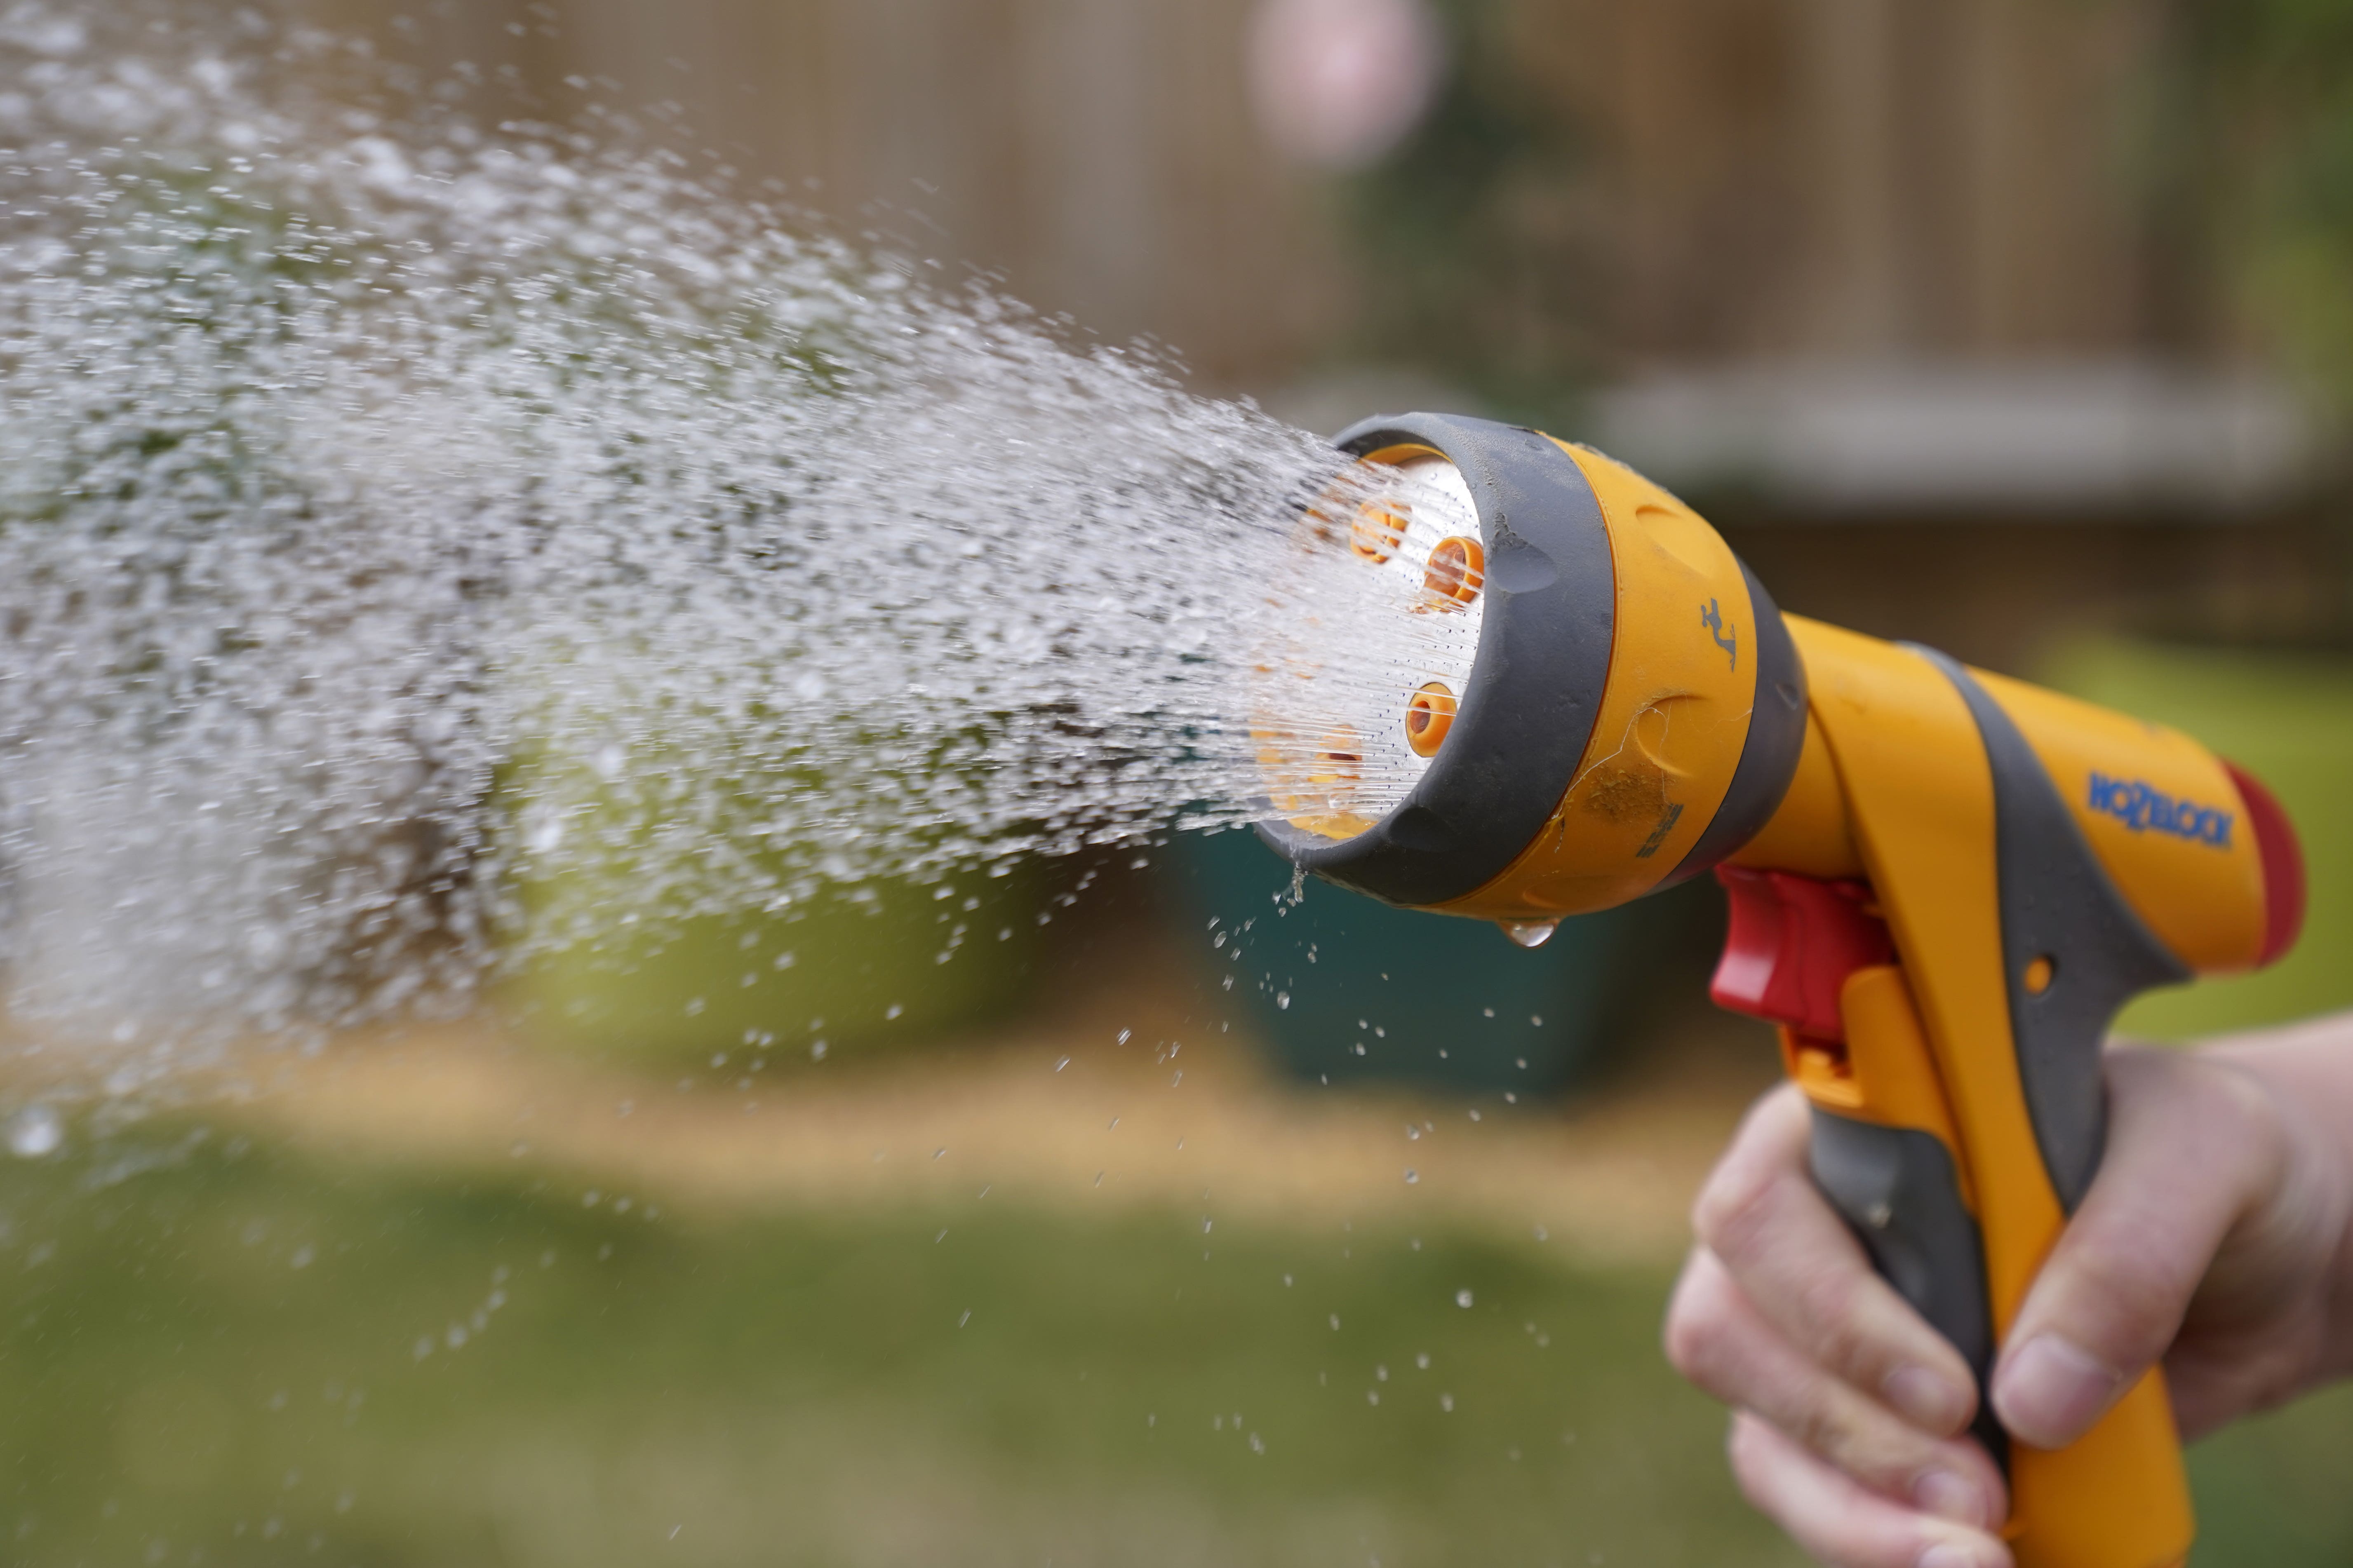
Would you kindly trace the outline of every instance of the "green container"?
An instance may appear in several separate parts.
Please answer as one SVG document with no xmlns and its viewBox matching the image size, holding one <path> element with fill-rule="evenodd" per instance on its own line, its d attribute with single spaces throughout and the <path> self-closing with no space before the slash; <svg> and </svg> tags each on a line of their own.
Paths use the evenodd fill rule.
<svg viewBox="0 0 2353 1568">
<path fill-rule="evenodd" d="M 2052 661 L 2043 677 L 2055 689 L 2183 731 L 2256 775 L 2271 788 L 2294 821 L 2304 849 L 2310 896 L 2308 917 L 2299 946 L 2269 970 L 2152 994 L 2127 1007 L 2116 1026 L 2123 1034 L 2169 1040 L 2279 1022 L 2353 1005 L 2353 968 L 2343 956 L 2353 945 L 2353 823 L 2345 808 L 2353 798 L 2353 658 L 2100 639 L 2074 646 Z"/>
<path fill-rule="evenodd" d="M 1556 1093 L 1593 1073 L 1610 1053 L 1658 917 L 1640 905 L 1564 921 L 1544 947 L 1523 950 L 1490 922 L 1397 909 L 1311 878 L 1293 905 L 1291 867 L 1248 832 L 1180 836 L 1168 853 L 1189 933 L 1215 967 L 1208 984 L 1271 1048 L 1287 1071 L 1313 1081 L 1419 1081 L 1474 1092 Z"/>
<path fill-rule="evenodd" d="M 975 868 L 926 882 L 882 879 L 847 887 L 823 886 L 778 908 L 719 914 L 661 914 L 646 909 L 648 880 L 692 887 L 693 865 L 641 865 L 652 837 L 638 826 L 645 811 L 575 763 L 533 759 L 515 768 L 509 793 L 565 820 L 567 839 L 607 846 L 591 858 L 522 853 L 515 882 L 535 941 L 515 963 L 501 997 L 533 1032 L 560 1045 L 636 1065 L 702 1064 L 744 1049 L 816 1058 L 955 1033 L 1015 1011 L 1029 994 L 1047 889 L 1043 868 L 1026 859 L 1000 877 Z M 744 789 L 742 807 L 714 821 L 712 842 L 681 858 L 736 858 L 738 870 L 787 883 L 786 858 L 754 830 L 767 816 L 759 790 Z"/>
<path fill-rule="evenodd" d="M 797 916 L 695 917 L 667 922 L 656 935 L 619 919 L 628 909 L 627 888 L 616 886 L 607 906 L 617 918 L 590 937 L 533 955 L 520 965 L 507 994 L 542 1036 L 620 1061 L 699 1063 L 744 1047 L 817 1058 L 940 1037 L 1016 1011 L 1029 994 L 1037 946 L 1039 878 L 1032 871 L 992 882 L 977 874 L 955 879 L 952 900 L 935 900 L 934 889 L 891 880 L 818 896 Z M 970 933 L 952 950 L 949 936 L 959 921 Z M 976 910 L 960 908 L 966 896 L 979 899 Z"/>
</svg>

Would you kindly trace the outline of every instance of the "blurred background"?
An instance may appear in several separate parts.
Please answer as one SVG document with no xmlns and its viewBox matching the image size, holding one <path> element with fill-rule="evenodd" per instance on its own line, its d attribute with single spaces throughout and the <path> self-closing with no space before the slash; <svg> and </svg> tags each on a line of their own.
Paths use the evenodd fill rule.
<svg viewBox="0 0 2353 1568">
<path fill-rule="evenodd" d="M 890 888 L 797 932 L 798 965 L 754 992 L 729 984 L 757 931 L 717 923 L 622 966 L 543 963 L 480 1019 L 253 1063 L 215 1101 L 121 1128 L 16 1121 L 0 1197 L 0 1534 L 12 1563 L 1771 1564 L 1796 1563 L 1722 1474 L 1719 1414 L 1666 1372 L 1654 1345 L 1691 1193 L 1746 1100 L 1773 1079 L 1770 1037 L 1704 1004 L 1723 912 L 1710 886 L 1571 924 L 1542 952 L 1318 887 L 1283 913 L 1284 868 L 1232 835 L 1024 871 L 987 893 L 987 957 L 935 971 L 923 890 Z M 491 119 L 619 114 L 871 243 L 965 267 L 1082 333 L 1162 346 L 1192 386 L 1327 431 L 1370 412 L 1433 407 L 1531 421 L 1625 458 L 1702 507 L 1789 609 L 1920 642 L 2186 728 L 2271 781 L 2305 831 L 2315 892 L 2303 950 L 2274 972 L 2137 1004 L 2126 1027 L 2172 1040 L 2353 1005 L 2353 616 L 2345 416 L 2353 401 L 2353 3 L 2299 0 L 309 0 L 296 15 L 350 34 Z M 2353 1511 L 2338 1476 L 2353 1402 L 2332 1394 L 2207 1443 L 2192 1455 L 2209 1563 L 2337 1564 L 2353 1558 Z M 1391 980 L 1411 963 L 1456 977 L 1424 994 Z"/>
</svg>

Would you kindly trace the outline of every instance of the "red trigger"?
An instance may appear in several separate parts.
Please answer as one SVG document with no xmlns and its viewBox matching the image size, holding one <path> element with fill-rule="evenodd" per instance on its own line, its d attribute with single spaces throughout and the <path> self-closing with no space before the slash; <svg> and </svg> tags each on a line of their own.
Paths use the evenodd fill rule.
<svg viewBox="0 0 2353 1568">
<path fill-rule="evenodd" d="M 1786 1026 L 1803 1037 L 1837 1044 L 1845 1040 L 1839 1003 L 1843 982 L 1857 969 L 1894 962 L 1894 945 L 1884 921 L 1870 910 L 1871 889 L 1860 881 L 1827 881 L 1789 873 L 1719 867 L 1715 873 L 1729 897 L 1730 921 L 1725 948 L 1711 984 L 1711 997 L 1720 1006 Z"/>
</svg>

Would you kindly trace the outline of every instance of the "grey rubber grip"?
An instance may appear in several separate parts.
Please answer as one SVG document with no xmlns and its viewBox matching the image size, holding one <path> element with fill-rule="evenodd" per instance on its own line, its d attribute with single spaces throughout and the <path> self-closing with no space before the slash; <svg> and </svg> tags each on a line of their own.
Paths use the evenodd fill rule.
<svg viewBox="0 0 2353 1568">
<path fill-rule="evenodd" d="M 1953 1160 L 1940 1139 L 1924 1131 L 1883 1127 L 1815 1108 L 1813 1113 L 1810 1162 L 1815 1182 L 1864 1246 L 1880 1275 L 1961 1353 L 1978 1381 L 1980 1400 L 1973 1432 L 1999 1464 L 2007 1467 L 2007 1439 L 1992 1415 L 1988 1391 L 1994 1349 L 1981 1233 L 1963 1201 Z"/>
</svg>

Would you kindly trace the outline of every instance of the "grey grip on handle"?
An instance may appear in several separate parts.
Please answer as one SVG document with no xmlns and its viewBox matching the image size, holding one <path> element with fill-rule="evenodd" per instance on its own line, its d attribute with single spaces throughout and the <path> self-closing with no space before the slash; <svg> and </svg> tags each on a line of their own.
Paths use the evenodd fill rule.
<svg viewBox="0 0 2353 1568">
<path fill-rule="evenodd" d="M 1994 1350 L 1981 1234 L 1962 1198 L 1953 1159 L 1940 1140 L 1929 1132 L 1860 1121 L 1814 1107 L 1810 1162 L 1815 1182 L 1861 1240 L 1879 1274 L 1960 1352 L 1977 1378 L 1980 1398 L 1973 1433 L 2006 1469 L 2007 1437 L 1992 1416 L 1988 1391 Z"/>
</svg>

